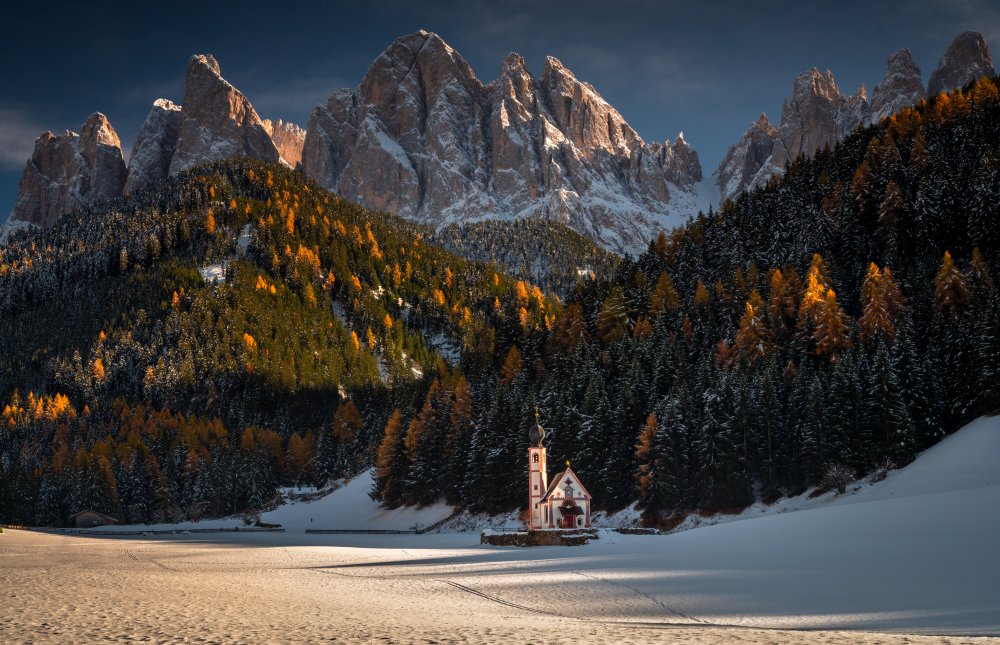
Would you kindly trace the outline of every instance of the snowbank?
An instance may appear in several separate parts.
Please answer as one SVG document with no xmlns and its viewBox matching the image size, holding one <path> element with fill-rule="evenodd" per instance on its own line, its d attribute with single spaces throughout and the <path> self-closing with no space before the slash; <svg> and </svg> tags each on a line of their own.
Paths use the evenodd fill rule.
<svg viewBox="0 0 1000 645">
<path fill-rule="evenodd" d="M 372 473 L 368 471 L 350 481 L 330 494 L 312 502 L 298 502 L 288 503 L 271 512 L 262 515 L 262 522 L 280 524 L 289 532 L 310 529 L 407 530 L 427 527 L 448 517 L 453 513 L 453 508 L 442 502 L 421 509 L 410 507 L 388 510 L 381 508 L 369 495 L 373 485 Z"/>
</svg>

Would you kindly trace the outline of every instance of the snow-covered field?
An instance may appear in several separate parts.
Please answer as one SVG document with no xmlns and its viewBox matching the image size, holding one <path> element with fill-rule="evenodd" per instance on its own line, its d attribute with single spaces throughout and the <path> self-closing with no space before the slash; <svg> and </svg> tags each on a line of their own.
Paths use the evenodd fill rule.
<svg viewBox="0 0 1000 645">
<path fill-rule="evenodd" d="M 588 546 L 523 549 L 480 546 L 475 532 L 407 535 L 306 535 L 301 527 L 317 524 L 321 509 L 342 518 L 324 518 L 322 528 L 351 528 L 350 524 L 399 528 L 447 515 L 450 508 L 380 512 L 362 493 L 363 477 L 320 501 L 284 506 L 264 520 L 281 519 L 289 531 L 278 534 L 169 537 L 150 539 L 83 538 L 10 531 L 0 537 L 0 641 L 129 638 L 222 641 L 338 641 L 611 642 L 835 642 L 839 643 L 974 642 L 977 636 L 1000 636 L 1000 417 L 973 422 L 879 484 L 799 510 L 792 509 L 661 536 L 626 536 L 607 531 Z"/>
</svg>

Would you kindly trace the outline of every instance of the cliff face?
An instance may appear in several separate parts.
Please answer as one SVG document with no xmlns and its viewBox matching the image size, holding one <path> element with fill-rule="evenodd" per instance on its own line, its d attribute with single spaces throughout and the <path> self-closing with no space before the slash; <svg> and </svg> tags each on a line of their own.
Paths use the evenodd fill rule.
<svg viewBox="0 0 1000 645">
<path fill-rule="evenodd" d="M 783 172 L 785 164 L 804 154 L 810 155 L 828 145 L 833 145 L 860 124 L 868 119 L 869 109 L 866 90 L 862 85 L 854 95 L 843 95 L 838 88 L 833 75 L 829 70 L 823 73 L 814 68 L 798 75 L 794 81 L 792 99 L 784 101 L 780 128 L 774 128 L 763 114 L 750 127 L 736 144 L 731 145 L 715 173 L 723 200 L 737 196 L 741 192 L 765 184 L 772 175 Z"/>
<path fill-rule="evenodd" d="M 174 174 L 193 166 L 223 159 L 242 156 L 276 162 L 279 158 L 278 151 L 264 127 L 262 121 L 247 98 L 238 90 L 222 78 L 219 65 L 212 55 L 196 55 L 190 59 L 187 69 L 185 93 L 176 148 L 168 172 Z"/>
<path fill-rule="evenodd" d="M 870 122 L 877 122 L 907 107 L 914 105 L 926 97 L 920 69 L 913 60 L 909 49 L 904 48 L 891 55 L 887 61 L 887 68 L 882 80 L 873 91 L 870 109 Z"/>
<path fill-rule="evenodd" d="M 303 150 L 302 169 L 323 185 L 365 205 L 436 225 L 488 218 L 540 217 L 561 221 L 614 250 L 638 250 L 661 229 L 678 223 L 695 209 L 694 184 L 702 179 L 697 153 L 680 137 L 675 141 L 647 145 L 616 110 L 588 84 L 580 81 L 555 58 L 546 58 L 541 78 L 532 77 L 518 54 L 507 56 L 495 81 L 483 85 L 465 60 L 435 34 L 422 31 L 395 40 L 372 64 L 356 90 L 340 90 L 311 114 Z"/>
<path fill-rule="evenodd" d="M 121 195 L 125 182 L 127 173 L 117 134 L 104 114 L 94 113 L 84 123 L 79 134 L 68 131 L 62 135 L 54 135 L 50 132 L 43 133 L 36 141 L 31 159 L 27 162 L 20 181 L 18 197 L 10 219 L 11 223 L 19 222 L 40 226 L 50 226 L 62 215 L 89 204 Z"/>
<path fill-rule="evenodd" d="M 293 123 L 280 120 L 273 122 L 266 118 L 262 123 L 265 130 L 271 138 L 281 158 L 285 163 L 294 168 L 300 165 L 305 137 L 305 130 Z"/>
</svg>

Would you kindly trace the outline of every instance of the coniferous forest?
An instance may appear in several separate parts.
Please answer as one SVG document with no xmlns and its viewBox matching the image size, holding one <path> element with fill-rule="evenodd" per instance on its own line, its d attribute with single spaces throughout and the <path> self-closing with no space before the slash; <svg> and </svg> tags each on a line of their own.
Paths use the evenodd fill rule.
<svg viewBox="0 0 1000 645">
<path fill-rule="evenodd" d="M 971 86 L 935 97 L 789 167 L 784 176 L 654 240 L 640 257 L 606 260 L 568 289 L 566 260 L 554 279 L 526 280 L 524 266 L 503 267 L 458 257 L 436 245 L 418 226 L 347 203 L 288 168 L 240 159 L 194 169 L 139 193 L 64 217 L 51 230 L 20 234 L 0 249 L 0 424 L 0 522 L 58 525 L 85 507 L 134 523 L 231 514 L 268 507 L 281 485 L 318 484 L 375 467 L 375 496 L 389 507 L 445 500 L 474 511 L 507 512 L 525 504 L 527 430 L 538 406 L 553 464 L 569 458 L 594 498 L 595 508 L 618 509 L 638 500 L 650 521 L 697 510 L 723 512 L 818 486 L 837 488 L 858 477 L 897 468 L 971 418 L 1000 407 L 1000 305 L 995 276 L 1000 242 L 1000 90 L 988 77 Z M 449 249 L 484 248 L 483 242 L 452 231 Z"/>
</svg>

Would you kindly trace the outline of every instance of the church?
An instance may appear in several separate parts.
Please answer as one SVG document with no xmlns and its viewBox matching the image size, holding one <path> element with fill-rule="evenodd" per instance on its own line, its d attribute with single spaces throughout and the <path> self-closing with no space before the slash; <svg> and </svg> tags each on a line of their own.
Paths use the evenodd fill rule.
<svg viewBox="0 0 1000 645">
<path fill-rule="evenodd" d="M 590 528 L 590 509 L 591 497 L 567 461 L 565 470 L 554 476 L 551 482 L 547 479 L 546 448 L 541 444 L 546 433 L 537 420 L 538 413 L 536 408 L 536 424 L 529 433 L 530 446 L 528 450 L 529 476 L 528 480 L 529 506 L 528 530 Z"/>
</svg>

